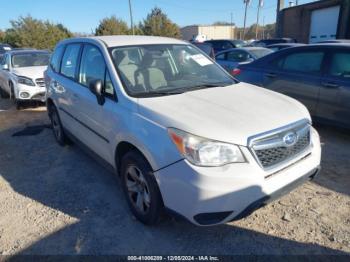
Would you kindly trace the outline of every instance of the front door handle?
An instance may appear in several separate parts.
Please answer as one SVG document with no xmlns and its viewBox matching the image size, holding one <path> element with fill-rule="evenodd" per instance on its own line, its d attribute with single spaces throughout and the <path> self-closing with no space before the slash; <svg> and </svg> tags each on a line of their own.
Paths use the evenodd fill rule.
<svg viewBox="0 0 350 262">
<path fill-rule="evenodd" d="M 278 74 L 272 73 L 266 73 L 265 76 L 271 78 L 275 78 L 277 75 Z"/>
<path fill-rule="evenodd" d="M 334 83 L 328 82 L 324 82 L 323 81 L 322 86 L 329 88 L 338 88 L 339 86 L 339 85 Z"/>
</svg>

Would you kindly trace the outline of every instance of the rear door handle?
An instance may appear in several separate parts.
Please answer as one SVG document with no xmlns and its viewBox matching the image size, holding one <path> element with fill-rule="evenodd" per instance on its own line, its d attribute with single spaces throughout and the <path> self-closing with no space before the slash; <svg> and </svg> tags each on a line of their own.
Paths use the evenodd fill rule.
<svg viewBox="0 0 350 262">
<path fill-rule="evenodd" d="M 338 88 L 339 86 L 339 85 L 334 83 L 328 82 L 324 82 L 323 81 L 322 86 L 330 88 Z"/>
<path fill-rule="evenodd" d="M 271 78 L 273 78 L 277 76 L 277 74 L 273 73 L 266 73 L 265 76 Z"/>
</svg>

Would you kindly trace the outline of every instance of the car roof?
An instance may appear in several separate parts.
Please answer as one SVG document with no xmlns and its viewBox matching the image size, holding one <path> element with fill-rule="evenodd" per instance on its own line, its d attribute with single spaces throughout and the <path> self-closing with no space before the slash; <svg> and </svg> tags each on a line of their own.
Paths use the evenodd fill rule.
<svg viewBox="0 0 350 262">
<path fill-rule="evenodd" d="M 224 50 L 221 51 L 216 53 L 216 55 L 218 55 L 222 53 L 233 51 L 249 51 L 247 52 L 251 51 L 260 50 L 268 49 L 269 48 L 259 47 L 243 47 L 239 48 L 232 48 Z"/>
<path fill-rule="evenodd" d="M 22 49 L 18 50 L 14 49 L 15 50 L 11 50 L 7 51 L 7 53 L 14 54 L 29 53 L 49 53 L 51 52 L 47 50 L 43 50 L 27 49 Z"/>
<path fill-rule="evenodd" d="M 316 47 L 322 46 L 325 47 L 350 47 L 350 43 L 340 42 L 336 42 L 338 43 L 318 43 L 306 45 L 303 46 L 306 47 L 304 46 Z"/>
<path fill-rule="evenodd" d="M 276 44 L 272 44 L 267 46 L 268 48 L 272 47 L 285 46 L 303 46 L 306 44 L 300 43 L 278 43 Z"/>
<path fill-rule="evenodd" d="M 137 45 L 163 44 L 190 44 L 184 41 L 172 38 L 165 37 L 151 36 L 144 36 L 136 35 L 138 36 L 124 35 L 112 35 L 108 36 L 94 36 L 90 37 L 72 38 L 67 39 L 62 41 L 61 44 L 64 44 L 72 42 L 88 42 L 88 40 L 99 41 L 104 43 L 108 47 L 128 46 Z"/>
</svg>

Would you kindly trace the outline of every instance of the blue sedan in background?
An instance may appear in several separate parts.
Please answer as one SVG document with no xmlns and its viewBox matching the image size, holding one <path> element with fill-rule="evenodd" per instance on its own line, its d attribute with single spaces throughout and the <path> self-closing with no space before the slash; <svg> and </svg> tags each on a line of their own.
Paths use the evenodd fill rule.
<svg viewBox="0 0 350 262">
<path fill-rule="evenodd" d="M 217 53 L 215 58 L 216 58 L 217 63 L 218 63 L 227 71 L 232 75 L 234 76 L 238 74 L 239 74 L 239 70 L 237 69 L 238 65 L 242 64 L 249 63 L 258 59 L 271 53 L 273 53 L 273 51 L 269 49 L 261 47 L 244 47 L 242 48 L 236 48 L 230 49 L 223 51 Z"/>
<path fill-rule="evenodd" d="M 238 80 L 256 85 L 285 94 L 298 100 L 306 106 L 315 120 L 343 127 L 350 128 L 350 44 L 314 44 L 284 49 L 267 56 L 248 64 L 243 64 L 239 66 L 240 73 L 235 76 Z"/>
</svg>

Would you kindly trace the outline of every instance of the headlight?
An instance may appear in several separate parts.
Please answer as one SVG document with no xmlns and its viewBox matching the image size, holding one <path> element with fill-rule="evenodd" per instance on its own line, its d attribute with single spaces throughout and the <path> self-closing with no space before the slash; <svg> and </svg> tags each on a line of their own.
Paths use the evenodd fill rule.
<svg viewBox="0 0 350 262">
<path fill-rule="evenodd" d="M 174 128 L 169 128 L 168 131 L 171 138 L 174 143 L 181 154 L 190 162 L 195 165 L 200 166 L 221 166 L 230 163 L 241 163 L 246 161 L 239 147 L 236 145 L 215 141 L 196 136 Z"/>
<path fill-rule="evenodd" d="M 29 78 L 22 76 L 17 76 L 17 79 L 18 83 L 31 86 L 35 86 L 34 82 Z"/>
</svg>

